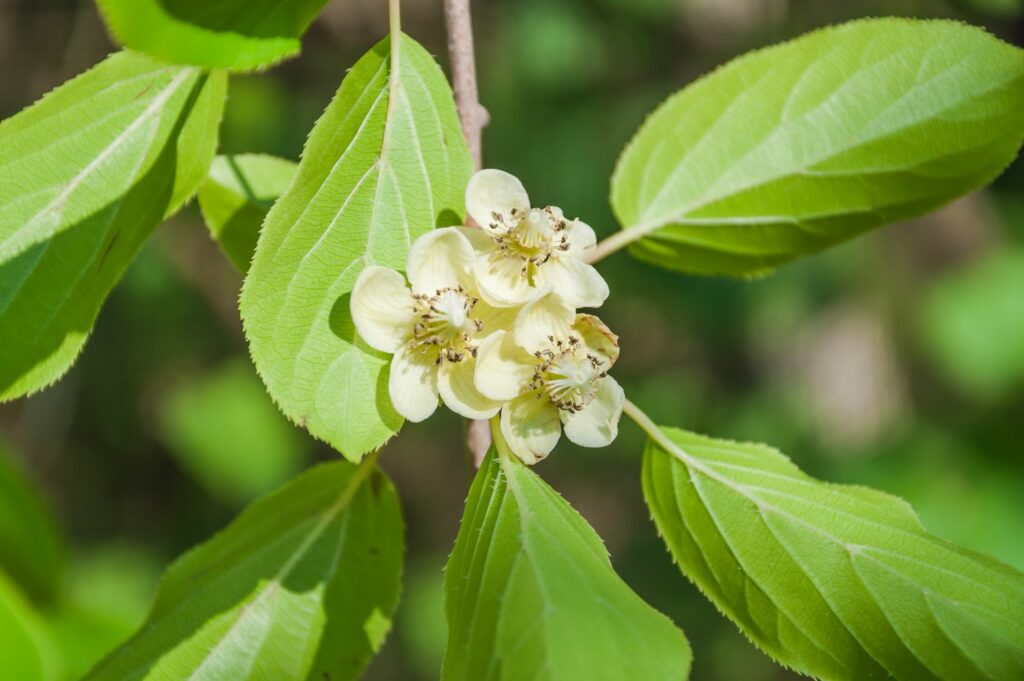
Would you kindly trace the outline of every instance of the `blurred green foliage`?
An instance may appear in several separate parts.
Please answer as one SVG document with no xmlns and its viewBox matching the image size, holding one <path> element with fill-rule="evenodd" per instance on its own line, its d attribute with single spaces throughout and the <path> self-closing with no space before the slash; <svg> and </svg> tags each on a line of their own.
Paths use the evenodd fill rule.
<svg viewBox="0 0 1024 681">
<path fill-rule="evenodd" d="M 243 358 L 236 358 L 210 372 L 170 389 L 160 407 L 161 435 L 169 450 L 187 472 L 197 480 L 211 496 L 228 503 L 242 505 L 286 482 L 299 471 L 310 450 L 309 438 L 291 425 L 272 403 L 251 364 Z"/>
<path fill-rule="evenodd" d="M 162 563 L 144 546 L 111 544 L 100 546 L 83 555 L 77 556 L 70 566 L 62 607 L 49 615 L 48 624 L 54 644 L 62 659 L 66 679 L 76 679 L 82 676 L 110 650 L 127 639 L 143 622 L 150 604 L 157 580 L 163 568 Z"/>
<path fill-rule="evenodd" d="M 0 567 L 21 584 L 27 594 L 42 602 L 53 602 L 59 593 L 62 574 L 61 538 L 55 521 L 51 513 L 4 444 L 0 441 Z"/>
<path fill-rule="evenodd" d="M 0 571 L 0 641 L 4 642 L 0 649 L 0 667 L 9 677 L 29 681 L 46 681 L 59 678 L 59 667 L 55 666 L 52 643 L 47 635 L 40 617 L 17 588 L 4 574 Z"/>
<path fill-rule="evenodd" d="M 910 500 L 931 532 L 1024 568 L 1020 534 L 1024 405 L 1019 343 L 1010 343 L 1022 317 L 1019 255 L 1024 233 L 1024 166 L 1018 161 L 992 189 L 915 223 L 893 226 L 750 283 L 677 276 L 616 255 L 600 265 L 614 292 L 601 315 L 622 337 L 623 353 L 614 375 L 655 420 L 720 437 L 754 439 L 779 447 L 817 478 L 869 484 Z M 73 610 L 85 591 L 106 596 L 79 607 L 118 621 L 83 653 L 64 652 L 61 663 L 77 673 L 113 645 L 141 619 L 162 564 L 225 526 L 265 462 L 246 429 L 288 435 L 251 373 L 242 379 L 248 359 L 237 316 L 238 275 L 213 243 L 194 208 L 160 228 L 111 295 L 78 364 L 61 383 L 28 399 L 0 406 L 0 433 L 17 444 L 17 460 L 53 508 L 69 546 L 60 601 Z M 607 236 L 616 230 L 607 200 L 608 180 L 618 154 L 649 111 L 685 83 L 741 52 L 848 19 L 889 14 L 961 18 L 1013 42 L 1024 45 L 1020 3 L 1001 0 L 865 0 L 851 4 L 803 0 L 494 0 L 474 4 L 482 101 L 492 116 L 485 133 L 485 161 L 519 175 L 539 203 L 555 203 Z M 679 574 L 654 530 L 640 496 L 641 433 L 625 422 L 616 445 L 600 451 L 563 445 L 535 471 L 566 497 L 604 538 L 616 569 L 631 587 L 685 630 L 695 651 L 693 678 L 712 681 L 796 679 L 758 652 Z M 375 681 L 436 679 L 444 645 L 440 570 L 453 544 L 470 478 L 464 466 L 461 423 L 448 415 L 406 426 L 381 457 L 401 496 L 406 520 L 409 568 L 394 630 L 366 675 Z M 306 34 L 302 57 L 262 74 L 231 78 L 220 153 L 261 152 L 297 159 L 307 134 L 353 62 L 387 31 L 384 3 L 334 2 Z M 15 0 L 0 11 L 0 115 L 9 116 L 61 81 L 101 60 L 111 49 L 92 2 L 85 0 Z M 405 28 L 443 60 L 445 51 L 439 2 L 405 0 Z M 296 462 L 337 456 L 295 430 Z M 99 554 L 109 569 L 103 590 L 75 577 Z M 52 622 L 62 620 L 18 582 L 18 603 Z M 184 400 L 188 435 L 167 432 L 174 400 Z M 54 626 L 50 649 L 70 651 L 67 640 L 80 640 L 67 623 Z M 183 445 L 209 467 L 193 467 Z M 217 395 L 252 407 L 215 404 Z M 139 548 L 108 553 L 109 544 Z"/>
<path fill-rule="evenodd" d="M 923 301 L 920 314 L 920 342 L 931 358 L 953 383 L 969 396 L 989 400 L 1003 397 L 1024 384 L 1024 251 L 1003 248 L 937 280 Z"/>
</svg>

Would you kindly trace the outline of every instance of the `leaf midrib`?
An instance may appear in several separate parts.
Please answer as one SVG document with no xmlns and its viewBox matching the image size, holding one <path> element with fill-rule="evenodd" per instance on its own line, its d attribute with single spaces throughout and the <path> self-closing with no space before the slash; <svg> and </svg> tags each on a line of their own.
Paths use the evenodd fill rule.
<svg viewBox="0 0 1024 681">
<path fill-rule="evenodd" d="M 58 195 L 47 205 L 30 218 L 7 238 L 0 242 L 0 259 L 6 259 L 15 254 L 5 252 L 7 246 L 15 237 L 29 229 L 39 220 L 51 212 L 62 211 L 71 194 L 94 172 L 102 166 L 141 126 L 159 113 L 164 105 L 169 101 L 187 79 L 194 74 L 195 69 L 185 67 L 160 92 L 140 115 L 130 124 L 88 164 L 68 181 Z M 23 250 L 43 240 L 50 239 L 58 228 L 59 224 L 33 240 L 15 245 Z"/>
<path fill-rule="evenodd" d="M 796 168 L 753 182 L 729 188 L 722 192 L 698 198 L 688 205 L 652 218 L 646 217 L 647 213 L 641 210 L 635 223 L 626 227 L 622 231 L 636 231 L 642 236 L 667 226 L 685 221 L 688 215 L 717 202 L 728 199 L 739 194 L 780 180 L 805 174 L 813 167 L 873 141 L 921 125 L 922 119 L 918 119 L 888 131 L 881 131 L 871 138 L 850 140 L 849 145 L 831 149 L 828 153 L 810 160 L 804 167 Z M 930 117 L 935 118 L 971 99 L 977 98 L 1006 87 L 1011 81 L 1021 79 L 1017 76 L 981 90 L 974 90 L 968 95 L 959 95 L 938 109 L 930 112 Z M 654 206 L 672 184 L 672 179 L 689 156 L 689 151 L 686 156 L 675 164 L 673 170 L 662 184 L 654 198 L 647 202 L 647 206 Z M 780 129 L 776 126 L 762 139 L 745 152 L 738 162 L 748 157 L 762 147 Z M 923 83 L 917 83 L 892 104 L 903 101 L 914 89 L 948 73 L 955 68 L 963 68 L 962 64 L 956 64 Z M 712 125 L 693 146 L 706 139 L 716 126 Z M 823 105 L 820 104 L 800 118 L 805 118 Z M 868 127 L 881 113 L 866 122 L 862 129 Z M 738 98 L 727 106 L 726 110 L 732 108 Z M 721 175 L 736 166 L 734 162 Z M 642 186 L 648 182 L 644 177 Z M 652 165 L 648 158 L 648 168 Z M 834 92 L 828 99 L 835 96 Z"/>
<path fill-rule="evenodd" d="M 199 664 L 188 678 L 193 678 L 220 647 L 225 643 L 232 633 L 249 615 L 268 593 L 276 591 L 338 516 L 346 511 L 355 495 L 376 467 L 377 452 L 366 457 L 353 473 L 340 492 L 337 501 L 321 513 L 303 517 L 299 525 L 306 523 L 319 516 L 319 520 L 274 576 L 262 584 L 258 594 L 241 608 L 235 620 L 218 642 L 202 658 Z M 166 611 L 160 619 L 148 623 L 140 633 L 156 628 L 160 623 L 169 619 L 188 606 L 188 600 L 182 599 L 176 606 Z M 247 556 L 247 561 L 253 560 L 273 547 L 273 542 L 260 544 Z M 128 677 L 150 665 L 148 661 L 144 661 L 140 665 L 130 669 Z M 332 572 L 337 566 L 336 561 L 332 566 Z"/>
<path fill-rule="evenodd" d="M 854 557 L 859 556 L 874 563 L 912 586 L 924 599 L 930 595 L 941 598 L 953 608 L 959 604 L 942 595 L 921 587 L 891 566 L 873 556 L 870 552 L 892 555 L 956 577 L 997 595 L 999 592 L 963 573 L 950 571 L 940 566 L 923 563 L 911 557 L 874 546 L 860 545 L 850 545 L 821 528 L 815 526 L 772 504 L 764 502 L 760 497 L 747 493 L 751 486 L 733 482 L 715 471 L 703 462 L 691 456 L 659 429 L 657 433 L 662 433 L 663 438 L 652 437 L 668 454 L 680 461 L 691 474 L 690 479 L 694 489 L 722 539 L 739 565 L 744 565 L 731 543 L 729 536 L 720 525 L 713 507 L 705 495 L 697 477 L 691 473 L 697 473 L 722 485 L 736 494 L 754 504 L 765 528 L 815 588 L 819 596 L 832 612 L 836 621 L 841 624 L 867 654 L 883 668 L 892 673 L 888 666 L 878 659 L 840 615 L 811 572 L 778 536 L 765 515 L 766 510 L 773 512 L 782 519 L 816 533 L 844 549 L 854 573 L 860 576 Z M 776 610 L 787 618 L 811 642 L 822 652 L 827 654 L 838 663 L 842 664 L 830 651 L 828 646 L 819 644 L 798 623 L 762 586 L 755 581 L 759 589 L 773 604 Z M 855 514 L 828 507 L 830 511 L 910 536 L 917 540 L 923 539 L 920 535 L 893 526 L 889 526 Z M 887 610 L 871 589 L 861 582 L 885 617 L 893 631 L 899 631 L 889 618 Z M 901 644 L 911 655 L 917 663 L 926 666 L 925 660 L 898 635 Z M 978 606 L 980 611 L 1001 621 L 1009 622 L 1001 613 L 984 606 Z M 783 496 L 789 496 L 812 505 L 820 505 L 812 500 L 779 492 Z M 688 527 L 687 531 L 698 545 L 697 535 Z M 759 473 L 756 469 L 733 465 L 733 467 Z M 935 625 L 945 631 L 941 621 L 935 618 Z M 682 509 L 677 507 L 676 515 L 682 519 Z M 966 659 L 975 664 L 973 657 L 967 655 Z M 753 579 L 744 566 L 747 579 Z M 711 563 L 706 557 L 705 561 L 710 568 Z M 858 550 L 851 552 L 851 547 Z M 678 506 L 674 499 L 673 505 Z M 958 642 L 952 642 L 959 647 Z M 788 480 L 796 481 L 784 476 Z"/>
</svg>

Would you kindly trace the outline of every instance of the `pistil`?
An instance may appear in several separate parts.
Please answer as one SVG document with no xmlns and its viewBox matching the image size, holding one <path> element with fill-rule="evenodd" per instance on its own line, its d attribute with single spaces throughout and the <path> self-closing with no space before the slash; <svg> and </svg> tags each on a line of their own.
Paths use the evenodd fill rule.
<svg viewBox="0 0 1024 681">
<path fill-rule="evenodd" d="M 484 327 L 482 322 L 471 317 L 472 310 L 477 303 L 477 299 L 466 295 L 462 287 L 439 289 L 433 295 L 423 294 L 413 295 L 416 314 L 419 318 L 414 327 L 412 344 L 424 351 L 437 347 L 438 353 L 436 361 L 439 365 L 442 360 L 453 362 L 460 362 L 469 354 L 474 357 L 477 350 L 472 338 Z"/>
</svg>

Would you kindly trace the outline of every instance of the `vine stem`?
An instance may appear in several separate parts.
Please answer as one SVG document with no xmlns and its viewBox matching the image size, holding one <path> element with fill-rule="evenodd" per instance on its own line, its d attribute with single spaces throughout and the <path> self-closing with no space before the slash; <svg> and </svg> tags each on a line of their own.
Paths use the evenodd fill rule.
<svg viewBox="0 0 1024 681">
<path fill-rule="evenodd" d="M 479 102 L 475 61 L 473 35 L 469 0 L 445 0 L 444 5 L 449 56 L 452 74 L 452 85 L 462 131 L 477 169 L 482 168 L 482 131 L 489 119 L 488 113 Z"/>
<path fill-rule="evenodd" d="M 599 242 L 594 249 L 585 258 L 586 262 L 593 264 L 620 250 L 657 229 L 665 225 L 665 221 L 655 221 L 657 222 L 640 223 L 619 231 Z"/>
<path fill-rule="evenodd" d="M 628 416 L 643 430 L 653 439 L 657 440 L 661 445 L 661 440 L 667 440 L 659 427 L 634 403 L 625 398 L 623 405 L 623 413 Z"/>
<path fill-rule="evenodd" d="M 445 0 L 444 8 L 453 91 L 462 131 L 477 171 L 482 167 L 482 131 L 488 120 L 488 114 L 479 102 L 473 42 L 473 35 L 469 0 Z M 471 420 L 467 429 L 466 442 L 474 469 L 479 468 L 489 450 L 492 440 L 488 420 Z"/>
<path fill-rule="evenodd" d="M 400 8 L 401 0 L 389 0 L 388 4 L 389 12 L 389 30 L 392 40 L 392 44 L 395 39 L 400 37 L 401 33 L 401 13 Z M 396 51 L 392 46 L 392 59 L 394 62 Z"/>
<path fill-rule="evenodd" d="M 688 467 L 697 471 L 730 487 L 736 488 L 734 484 L 723 478 L 718 474 L 685 452 L 681 447 L 671 440 L 653 420 L 635 404 L 626 398 L 623 404 L 623 413 L 628 416 L 654 441 L 664 450 Z"/>
</svg>

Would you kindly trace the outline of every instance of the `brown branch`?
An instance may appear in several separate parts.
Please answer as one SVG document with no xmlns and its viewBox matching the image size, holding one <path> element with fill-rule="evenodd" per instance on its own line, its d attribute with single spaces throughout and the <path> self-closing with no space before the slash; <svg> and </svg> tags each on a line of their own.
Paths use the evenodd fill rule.
<svg viewBox="0 0 1024 681">
<path fill-rule="evenodd" d="M 445 0 L 444 5 L 449 55 L 452 74 L 452 85 L 462 130 L 477 170 L 482 167 L 482 130 L 488 121 L 488 114 L 479 102 L 469 0 Z M 488 420 L 472 420 L 466 432 L 466 444 L 475 467 L 479 468 L 491 445 L 491 436 Z"/>
<path fill-rule="evenodd" d="M 469 0 L 445 0 L 444 5 L 453 90 L 463 133 L 477 169 L 482 168 L 482 130 L 490 117 L 479 101 L 474 53 L 472 26 Z"/>
</svg>

